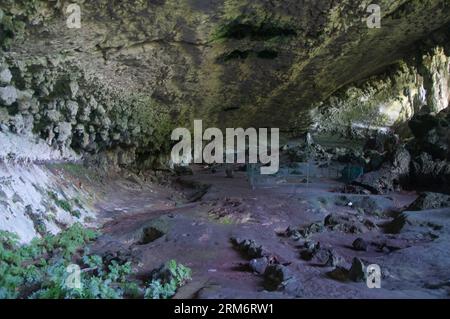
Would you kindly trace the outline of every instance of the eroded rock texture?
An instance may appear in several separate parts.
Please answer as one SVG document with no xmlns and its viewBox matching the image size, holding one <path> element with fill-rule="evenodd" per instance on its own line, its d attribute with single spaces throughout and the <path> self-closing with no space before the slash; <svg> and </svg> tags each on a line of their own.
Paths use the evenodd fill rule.
<svg viewBox="0 0 450 319">
<path fill-rule="evenodd" d="M 450 19 L 450 4 L 446 0 L 420 1 L 391 0 L 379 1 L 382 10 L 381 29 L 369 29 L 366 24 L 367 8 L 371 1 L 335 1 L 331 0 L 311 1 L 240 1 L 235 0 L 181 1 L 72 1 L 80 4 L 82 15 L 82 29 L 70 29 L 66 27 L 68 1 L 11 1 L 3 1 L 2 43 L 11 50 L 5 54 L 8 58 L 23 59 L 53 55 L 62 56 L 86 72 L 96 75 L 100 82 L 125 91 L 142 94 L 156 103 L 170 106 L 170 113 L 183 122 L 196 117 L 220 126 L 276 126 L 289 130 L 307 127 L 310 122 L 308 112 L 314 104 L 323 100 L 341 87 L 379 72 L 400 59 L 415 55 L 421 40 L 426 39 L 425 45 L 448 42 L 445 35 Z M 425 81 L 424 86 L 432 92 L 427 99 L 439 108 L 443 104 L 442 96 Z M 431 58 L 423 73 L 432 72 L 444 61 Z"/>
</svg>

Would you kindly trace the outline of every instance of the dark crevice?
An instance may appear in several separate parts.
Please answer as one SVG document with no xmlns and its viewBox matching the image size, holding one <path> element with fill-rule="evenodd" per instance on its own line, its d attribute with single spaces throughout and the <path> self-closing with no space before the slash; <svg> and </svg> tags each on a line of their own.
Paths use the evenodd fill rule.
<svg viewBox="0 0 450 319">
<path fill-rule="evenodd" d="M 137 243 L 140 245 L 144 245 L 152 242 L 158 239 L 164 235 L 164 232 L 154 227 L 148 227 L 143 229 L 142 236 L 141 240 Z"/>
<path fill-rule="evenodd" d="M 259 25 L 256 25 L 248 23 L 243 23 L 234 21 L 222 27 L 218 37 L 220 39 L 232 39 L 241 40 L 247 38 L 257 41 L 263 41 L 271 39 L 277 37 L 288 37 L 297 35 L 296 31 L 292 28 L 282 26 L 278 26 L 272 23 L 263 23 Z"/>
<path fill-rule="evenodd" d="M 234 60 L 245 60 L 248 58 L 252 57 L 256 57 L 261 59 L 272 60 L 277 58 L 279 54 L 277 51 L 268 49 L 266 49 L 261 51 L 247 50 L 235 50 L 228 53 L 226 53 L 222 55 L 217 58 L 217 62 L 226 62 Z"/>
</svg>

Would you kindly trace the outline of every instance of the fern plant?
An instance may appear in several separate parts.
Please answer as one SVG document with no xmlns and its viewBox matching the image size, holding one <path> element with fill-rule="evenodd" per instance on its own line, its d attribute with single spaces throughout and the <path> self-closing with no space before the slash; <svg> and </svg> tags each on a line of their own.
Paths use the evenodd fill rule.
<svg viewBox="0 0 450 319">
<path fill-rule="evenodd" d="M 174 296 L 178 288 L 179 288 L 186 284 L 191 278 L 191 269 L 181 264 L 179 264 L 174 260 L 170 260 L 165 266 L 161 268 L 148 285 L 147 289 L 145 291 L 145 298 L 150 299 L 168 299 Z"/>
</svg>

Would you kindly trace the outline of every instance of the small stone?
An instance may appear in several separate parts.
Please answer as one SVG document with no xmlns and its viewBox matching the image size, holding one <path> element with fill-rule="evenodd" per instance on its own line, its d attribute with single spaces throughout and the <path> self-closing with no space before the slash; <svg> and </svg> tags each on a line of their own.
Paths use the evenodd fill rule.
<svg viewBox="0 0 450 319">
<path fill-rule="evenodd" d="M 357 251 L 367 251 L 368 245 L 362 238 L 358 238 L 353 242 L 352 247 Z"/>
<path fill-rule="evenodd" d="M 293 278 L 292 274 L 288 268 L 282 265 L 277 264 L 275 265 L 271 265 L 266 268 L 264 275 L 265 280 L 264 281 L 264 286 L 266 290 L 273 291 L 279 289 L 281 284 Z"/>
<path fill-rule="evenodd" d="M 364 281 L 366 277 L 365 267 L 363 262 L 358 258 L 354 258 L 353 261 L 352 265 L 349 271 L 349 279 L 355 282 L 357 282 Z"/>
<path fill-rule="evenodd" d="M 333 270 L 327 273 L 327 276 L 334 280 L 341 281 L 343 282 L 348 281 L 349 273 L 349 271 L 343 267 L 338 266 Z"/>
<path fill-rule="evenodd" d="M 248 257 L 253 258 L 259 258 L 263 257 L 267 255 L 267 251 L 260 245 L 259 245 L 253 240 L 248 239 L 242 240 L 238 238 L 232 238 L 231 241 L 237 250 L 238 250 L 244 254 Z"/>
<path fill-rule="evenodd" d="M 249 264 L 252 271 L 258 274 L 264 274 L 267 267 L 268 267 L 269 263 L 269 261 L 267 257 L 264 257 L 260 258 L 252 259 Z"/>
<path fill-rule="evenodd" d="M 344 264 L 345 262 L 344 258 L 339 255 L 333 250 L 329 249 L 331 250 L 328 250 L 328 259 L 325 264 L 326 267 L 331 267 L 335 268 L 336 267 Z"/>
<path fill-rule="evenodd" d="M 321 251 L 320 243 L 319 242 L 307 241 L 304 245 L 305 249 L 300 252 L 300 256 L 303 260 L 310 261 L 315 257 L 318 251 Z"/>
</svg>

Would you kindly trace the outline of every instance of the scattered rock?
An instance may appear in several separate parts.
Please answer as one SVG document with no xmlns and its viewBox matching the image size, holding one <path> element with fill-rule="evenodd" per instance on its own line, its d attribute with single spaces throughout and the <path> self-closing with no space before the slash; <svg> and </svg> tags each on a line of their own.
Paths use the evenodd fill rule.
<svg viewBox="0 0 450 319">
<path fill-rule="evenodd" d="M 304 245 L 304 249 L 300 251 L 300 256 L 303 260 L 310 261 L 311 261 L 318 251 L 321 251 L 321 246 L 319 242 L 307 241 Z"/>
<path fill-rule="evenodd" d="M 399 189 L 401 185 L 405 183 L 408 178 L 410 170 L 411 154 L 403 147 L 399 147 L 394 153 L 390 162 L 385 162 L 379 170 L 370 172 L 365 174 L 353 181 L 353 184 L 363 187 L 375 194 L 385 194 Z"/>
<path fill-rule="evenodd" d="M 377 228 L 377 227 L 373 222 L 368 219 L 364 218 L 361 216 L 345 215 L 331 214 L 326 217 L 324 222 L 325 226 L 331 230 L 354 234 L 363 233 L 370 230 Z"/>
<path fill-rule="evenodd" d="M 332 279 L 343 282 L 348 281 L 349 277 L 349 272 L 346 268 L 339 266 L 327 273 L 327 276 L 331 278 Z"/>
<path fill-rule="evenodd" d="M 407 210 L 412 211 L 417 211 L 443 208 L 450 207 L 450 195 L 438 193 L 429 192 L 425 192 L 420 195 L 416 201 L 409 206 Z"/>
<path fill-rule="evenodd" d="M 304 246 L 304 249 L 300 251 L 300 257 L 304 260 L 309 261 L 317 265 L 328 267 L 335 267 L 344 264 L 345 260 L 340 256 L 334 250 L 330 248 L 322 248 L 319 242 L 307 241 Z"/>
<path fill-rule="evenodd" d="M 288 227 L 284 233 L 285 236 L 290 237 L 295 240 L 306 239 L 307 239 L 313 234 L 322 232 L 325 228 L 323 223 L 321 222 L 315 222 L 311 224 L 297 229 L 289 227 Z"/>
<path fill-rule="evenodd" d="M 324 264 L 324 266 L 328 267 L 332 267 L 334 268 L 345 264 L 345 259 L 339 255 L 332 249 L 328 249 L 327 253 L 328 253 L 327 261 Z"/>
<path fill-rule="evenodd" d="M 266 290 L 273 291 L 279 290 L 284 288 L 284 287 L 289 281 L 294 279 L 294 276 L 290 270 L 285 266 L 277 264 L 278 265 L 269 265 L 266 269 L 264 273 L 264 281 L 263 285 Z"/>
<path fill-rule="evenodd" d="M 335 204 L 341 206 L 347 206 L 352 207 L 362 212 L 367 215 L 378 215 L 394 207 L 392 199 L 382 196 L 371 196 L 349 195 L 341 195 L 336 198 Z"/>
<path fill-rule="evenodd" d="M 259 245 L 253 240 L 246 239 L 242 240 L 238 238 L 231 238 L 231 241 L 235 248 L 241 252 L 246 256 L 253 259 L 265 257 L 263 256 L 271 255 L 260 245 Z"/>
<path fill-rule="evenodd" d="M 350 280 L 357 282 L 364 281 L 366 277 L 366 272 L 364 263 L 358 258 L 354 258 L 350 269 L 348 275 Z"/>
<path fill-rule="evenodd" d="M 265 273 L 266 269 L 269 265 L 269 260 L 267 257 L 263 257 L 261 258 L 256 258 L 251 260 L 249 264 L 249 265 L 253 272 L 254 272 L 261 275 Z"/>
<path fill-rule="evenodd" d="M 446 228 L 450 227 L 450 220 L 448 217 L 450 212 L 450 208 L 444 208 L 440 209 L 436 209 L 417 211 L 405 211 L 399 215 L 391 222 L 385 226 L 385 232 L 395 234 L 402 232 L 403 233 L 410 233 L 416 238 L 420 234 L 425 234 L 425 238 L 431 236 L 434 240 L 438 236 L 437 232 L 441 231 Z"/>
</svg>

